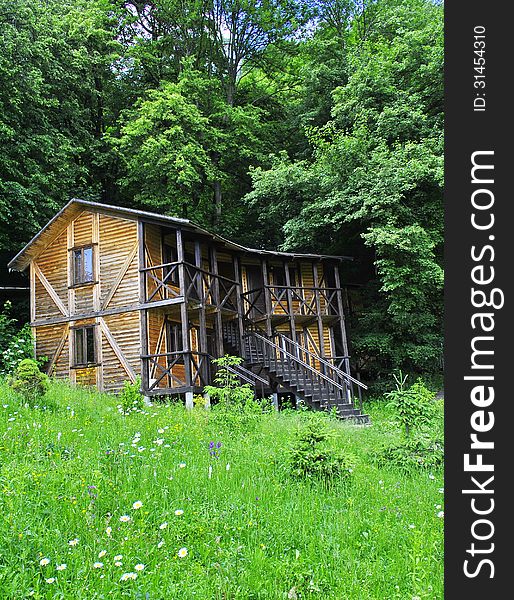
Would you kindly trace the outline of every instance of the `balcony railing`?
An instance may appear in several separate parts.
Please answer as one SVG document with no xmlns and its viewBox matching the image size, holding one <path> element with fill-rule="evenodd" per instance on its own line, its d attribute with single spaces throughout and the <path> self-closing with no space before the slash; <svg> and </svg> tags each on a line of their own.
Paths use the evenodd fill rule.
<svg viewBox="0 0 514 600">
<path fill-rule="evenodd" d="M 208 354 L 192 351 L 187 352 L 178 351 L 163 353 L 142 355 L 143 369 L 148 382 L 145 392 L 149 394 L 166 391 L 173 393 L 173 389 L 185 388 L 191 386 L 202 388 L 210 382 L 210 363 Z M 191 379 L 187 378 L 189 372 Z"/>
<path fill-rule="evenodd" d="M 318 317 L 318 311 L 321 316 L 338 315 L 338 292 L 342 292 L 340 288 L 288 286 L 275 286 L 267 285 L 263 287 L 251 290 L 242 294 L 244 310 L 244 317 L 251 320 L 255 320 L 268 315 L 267 304 L 269 305 L 271 315 L 290 314 L 297 316 L 305 316 Z"/>
<path fill-rule="evenodd" d="M 203 305 L 209 305 L 232 311 L 237 311 L 237 295 L 239 291 L 239 284 L 233 280 L 184 261 L 147 266 L 140 269 L 140 274 L 143 279 L 142 286 L 144 293 L 143 303 L 149 303 L 182 298 L 187 302 L 196 300 Z"/>
</svg>

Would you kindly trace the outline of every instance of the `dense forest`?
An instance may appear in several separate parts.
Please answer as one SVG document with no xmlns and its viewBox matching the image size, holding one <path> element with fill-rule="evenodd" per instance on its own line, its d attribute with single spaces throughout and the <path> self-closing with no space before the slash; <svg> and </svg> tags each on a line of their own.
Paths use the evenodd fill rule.
<svg viewBox="0 0 514 600">
<path fill-rule="evenodd" d="M 157 0 L 153 2 L 112 0 L 0 0 L 0 251 L 17 252 L 71 196 L 186 217 L 212 231 L 252 247 L 353 256 L 344 278 L 356 288 L 358 309 L 352 327 L 354 366 L 367 380 L 385 379 L 395 368 L 426 375 L 441 371 L 443 258 L 443 8 L 439 2 L 427 0 Z"/>
</svg>

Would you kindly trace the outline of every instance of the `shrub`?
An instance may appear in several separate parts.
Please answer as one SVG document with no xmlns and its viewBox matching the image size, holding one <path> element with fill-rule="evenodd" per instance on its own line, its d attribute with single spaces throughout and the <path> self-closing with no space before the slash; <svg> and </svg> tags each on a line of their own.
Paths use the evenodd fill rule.
<svg viewBox="0 0 514 600">
<path fill-rule="evenodd" d="M 352 455 L 330 447 L 327 442 L 330 436 L 324 425 L 320 421 L 312 420 L 296 434 L 296 439 L 288 454 L 288 468 L 293 477 L 306 480 L 317 480 L 329 484 L 336 479 L 350 481 L 355 464 L 355 459 Z"/>
<path fill-rule="evenodd" d="M 12 304 L 8 300 L 4 305 L 3 309 L 0 313 L 0 348 L 2 348 L 0 355 L 0 372 L 7 373 L 13 373 L 19 363 L 26 358 L 34 358 L 34 347 L 32 334 L 30 326 L 26 324 L 18 331 L 16 325 L 17 321 L 11 315 Z"/>
<path fill-rule="evenodd" d="M 39 403 L 48 390 L 49 386 L 48 377 L 40 371 L 39 367 L 36 361 L 27 357 L 21 361 L 17 366 L 12 377 L 10 378 L 9 383 L 13 390 L 20 394 L 27 403 L 32 407 Z"/>
<path fill-rule="evenodd" d="M 135 382 L 125 381 L 122 391 L 119 393 L 118 397 L 120 401 L 118 408 L 119 412 L 126 415 L 142 410 L 144 405 L 144 398 L 141 392 L 141 378 L 138 376 Z"/>
<path fill-rule="evenodd" d="M 393 467 L 408 473 L 415 470 L 426 469 L 433 470 L 442 466 L 444 459 L 444 447 L 442 442 L 438 440 L 429 440 L 419 437 L 404 440 L 398 444 L 383 448 L 370 456 L 373 463 L 380 467 Z"/>
<path fill-rule="evenodd" d="M 385 395 L 390 399 L 390 403 L 396 410 L 400 424 L 404 427 L 406 436 L 409 437 L 411 433 L 414 429 L 418 429 L 424 425 L 429 423 L 434 414 L 434 401 L 435 394 L 428 389 L 420 378 L 409 388 L 405 387 L 407 376 L 403 377 L 400 371 L 399 376 L 394 375 L 396 383 L 396 390 Z"/>
<path fill-rule="evenodd" d="M 209 394 L 211 400 L 219 404 L 220 408 L 244 412 L 249 409 L 251 413 L 258 405 L 255 399 L 254 393 L 250 384 L 245 384 L 241 385 L 237 374 L 232 371 L 230 367 L 235 367 L 243 362 L 243 358 L 227 355 L 212 361 L 219 367 L 214 378 L 215 386 L 206 386 L 204 389 L 205 393 Z"/>
</svg>

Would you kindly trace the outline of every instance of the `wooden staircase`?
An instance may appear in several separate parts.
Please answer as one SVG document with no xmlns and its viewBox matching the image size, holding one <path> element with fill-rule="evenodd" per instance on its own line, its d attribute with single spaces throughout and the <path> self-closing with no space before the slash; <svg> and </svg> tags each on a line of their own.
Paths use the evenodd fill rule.
<svg viewBox="0 0 514 600">
<path fill-rule="evenodd" d="M 353 420 L 359 423 L 369 423 L 369 416 L 362 413 L 362 399 L 361 390 L 368 388 L 359 381 L 280 333 L 276 333 L 269 338 L 264 332 L 255 328 L 248 328 L 243 335 L 243 347 L 241 348 L 236 329 L 229 322 L 223 329 L 225 345 L 244 358 L 246 370 L 259 370 L 260 375 L 264 375 L 272 382 L 303 400 L 307 406 L 315 410 L 335 410 L 340 418 Z"/>
</svg>

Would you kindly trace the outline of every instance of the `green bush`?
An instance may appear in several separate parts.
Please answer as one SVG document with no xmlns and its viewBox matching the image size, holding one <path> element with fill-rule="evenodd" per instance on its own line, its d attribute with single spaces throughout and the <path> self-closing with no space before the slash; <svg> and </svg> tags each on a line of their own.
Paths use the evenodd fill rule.
<svg viewBox="0 0 514 600">
<path fill-rule="evenodd" d="M 125 415 L 128 415 L 134 412 L 142 411 L 144 404 L 144 398 L 141 392 L 141 378 L 138 376 L 135 382 L 125 381 L 122 391 L 119 393 L 118 397 L 120 401 L 118 408 L 119 412 Z"/>
<path fill-rule="evenodd" d="M 404 428 L 406 436 L 409 437 L 412 431 L 420 428 L 430 422 L 435 413 L 434 408 L 434 402 L 435 394 L 427 388 L 420 378 L 413 385 L 408 388 L 405 387 L 407 376 L 403 377 L 400 371 L 399 376 L 394 375 L 397 389 L 385 395 L 390 399 L 390 405 L 394 407 L 397 413 L 399 422 Z"/>
<path fill-rule="evenodd" d="M 408 473 L 413 471 L 422 469 L 435 470 L 443 465 L 444 457 L 444 446 L 442 441 L 425 439 L 421 437 L 415 438 L 408 438 L 397 444 L 383 448 L 371 455 L 371 461 L 379 467 L 392 467 Z"/>
<path fill-rule="evenodd" d="M 22 396 L 25 401 L 32 407 L 38 405 L 49 388 L 49 384 L 48 377 L 40 371 L 38 364 L 34 359 L 26 358 L 21 361 L 17 366 L 12 377 L 10 378 L 9 383 L 13 390 Z"/>
<path fill-rule="evenodd" d="M 0 373 L 13 373 L 16 368 L 21 361 L 26 358 L 34 358 L 34 346 L 32 334 L 30 326 L 27 324 L 20 329 L 17 328 L 17 321 L 11 315 L 12 302 L 6 301 L 0 314 L 0 348 L 2 348 L 0 355 Z"/>
<path fill-rule="evenodd" d="M 329 484 L 335 480 L 350 481 L 355 465 L 355 458 L 349 453 L 344 453 L 340 450 L 332 448 L 328 443 L 329 433 L 321 422 L 313 419 L 296 434 L 296 439 L 288 454 L 287 463 L 290 474 L 296 478 L 306 480 L 316 480 Z"/>
<path fill-rule="evenodd" d="M 227 409 L 242 411 L 253 406 L 251 405 L 256 403 L 254 393 L 250 384 L 245 384 L 241 385 L 237 374 L 230 370 L 231 367 L 235 367 L 243 362 L 243 358 L 227 355 L 212 361 L 218 368 L 214 380 L 215 386 L 207 386 L 203 389 L 210 397 L 212 401 Z"/>
</svg>

